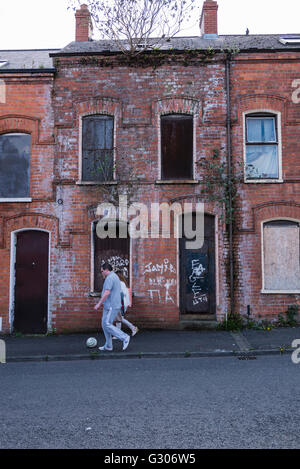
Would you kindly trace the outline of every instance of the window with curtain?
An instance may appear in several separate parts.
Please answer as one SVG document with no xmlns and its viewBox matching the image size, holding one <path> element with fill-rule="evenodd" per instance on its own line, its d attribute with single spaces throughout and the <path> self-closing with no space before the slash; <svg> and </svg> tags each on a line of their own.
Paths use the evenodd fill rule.
<svg viewBox="0 0 300 469">
<path fill-rule="evenodd" d="M 101 182 L 113 181 L 113 170 L 114 164 L 113 145 L 114 123 L 114 119 L 112 116 L 102 115 L 93 115 L 91 116 L 83 117 L 82 122 L 82 181 Z"/>
<path fill-rule="evenodd" d="M 286 220 L 277 220 L 264 223 L 263 234 L 264 289 L 270 291 L 300 291 L 300 234 L 299 223 Z"/>
<path fill-rule="evenodd" d="M 9 133 L 0 135 L 0 198 L 26 198 L 30 196 L 30 167 L 31 145 L 31 138 L 30 134 L 18 133 Z"/>
<path fill-rule="evenodd" d="M 246 116 L 246 180 L 257 179 L 278 179 L 279 175 L 278 135 L 276 116 L 268 115 L 253 115 L 249 116 Z"/>
<path fill-rule="evenodd" d="M 161 179 L 166 180 L 189 179 L 193 179 L 193 116 L 182 114 L 171 114 L 167 115 L 161 116 Z"/>
</svg>

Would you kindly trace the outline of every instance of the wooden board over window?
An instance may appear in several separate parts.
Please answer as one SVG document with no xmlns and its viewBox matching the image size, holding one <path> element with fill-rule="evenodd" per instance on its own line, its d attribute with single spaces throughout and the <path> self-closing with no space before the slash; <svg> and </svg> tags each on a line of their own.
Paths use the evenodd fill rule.
<svg viewBox="0 0 300 469">
<path fill-rule="evenodd" d="M 299 244 L 300 238 L 299 223 L 283 220 L 264 223 L 264 289 L 278 291 L 300 291 L 300 253 Z"/>
</svg>

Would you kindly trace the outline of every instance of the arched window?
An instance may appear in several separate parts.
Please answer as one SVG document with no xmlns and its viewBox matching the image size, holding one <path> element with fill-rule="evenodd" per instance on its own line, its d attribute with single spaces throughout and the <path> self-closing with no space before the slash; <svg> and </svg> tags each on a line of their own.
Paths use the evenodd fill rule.
<svg viewBox="0 0 300 469">
<path fill-rule="evenodd" d="M 113 143 L 114 127 L 114 119 L 112 116 L 102 115 L 90 115 L 82 118 L 82 181 L 103 182 L 108 182 L 113 180 L 114 166 Z"/>
<path fill-rule="evenodd" d="M 269 113 L 255 113 L 246 115 L 245 131 L 246 139 L 246 180 L 252 180 L 259 179 L 276 180 L 280 179 L 279 137 L 278 120 L 277 115 Z"/>
<path fill-rule="evenodd" d="M 28 198 L 30 195 L 30 166 L 31 144 L 31 138 L 30 134 L 20 133 L 9 133 L 0 135 L 0 199 L 15 199 Z"/>
<path fill-rule="evenodd" d="M 193 116 L 184 114 L 170 114 L 161 116 L 161 180 L 193 179 Z"/>
</svg>

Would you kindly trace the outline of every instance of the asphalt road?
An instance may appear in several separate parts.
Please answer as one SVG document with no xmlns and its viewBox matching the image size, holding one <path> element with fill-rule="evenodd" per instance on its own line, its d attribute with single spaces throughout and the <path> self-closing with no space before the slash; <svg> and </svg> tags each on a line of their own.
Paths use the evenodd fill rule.
<svg viewBox="0 0 300 469">
<path fill-rule="evenodd" d="M 212 358 L 153 359 L 20 363 L 0 364 L 0 404 L 1 408 L 0 429 L 0 449 L 35 448 L 56 448 L 173 449 L 226 448 L 300 448 L 300 401 L 299 388 L 300 366 L 292 363 L 290 356 L 261 356 L 254 360 L 240 360 L 232 357 Z"/>
</svg>

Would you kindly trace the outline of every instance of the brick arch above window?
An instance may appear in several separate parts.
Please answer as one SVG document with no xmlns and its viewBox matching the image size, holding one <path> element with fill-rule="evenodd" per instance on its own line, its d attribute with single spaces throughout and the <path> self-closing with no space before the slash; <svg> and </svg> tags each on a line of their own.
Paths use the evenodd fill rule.
<svg viewBox="0 0 300 469">
<path fill-rule="evenodd" d="M 39 137 L 39 133 L 40 119 L 38 118 L 16 115 L 5 115 L 0 117 L 0 134 L 19 133 L 31 134 L 32 144 L 40 144 Z"/>
<path fill-rule="evenodd" d="M 167 114 L 189 114 L 195 116 L 195 118 L 202 118 L 202 114 L 201 101 L 193 98 L 184 96 L 182 97 L 175 96 L 173 97 L 166 97 L 159 99 L 153 103 L 153 115 L 159 115 L 159 116 Z"/>
<path fill-rule="evenodd" d="M 259 112 L 266 111 L 276 113 L 280 113 L 282 117 L 282 123 L 286 125 L 286 112 L 287 102 L 285 98 L 281 96 L 272 95 L 264 94 L 255 94 L 251 95 L 245 95 L 239 96 L 233 104 L 232 109 L 232 116 L 233 124 L 242 125 L 243 117 L 244 113 Z"/>
<path fill-rule="evenodd" d="M 119 118 L 121 114 L 121 104 L 119 100 L 115 98 L 104 97 L 102 98 L 95 98 L 75 103 L 74 105 L 77 117 L 79 119 L 85 116 L 100 114 L 107 115 L 111 115 L 115 117 L 115 118 Z"/>
<path fill-rule="evenodd" d="M 300 220 L 300 204 L 292 201 L 286 201 L 275 200 L 256 205 L 252 207 L 251 212 L 251 217 L 249 217 L 248 224 L 240 228 L 238 232 L 251 233 L 257 233 L 259 229 L 261 222 L 265 222 L 267 220 L 283 218 L 282 219 Z"/>
</svg>

